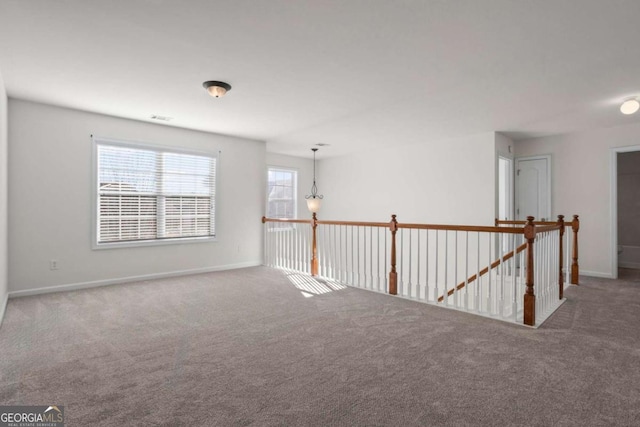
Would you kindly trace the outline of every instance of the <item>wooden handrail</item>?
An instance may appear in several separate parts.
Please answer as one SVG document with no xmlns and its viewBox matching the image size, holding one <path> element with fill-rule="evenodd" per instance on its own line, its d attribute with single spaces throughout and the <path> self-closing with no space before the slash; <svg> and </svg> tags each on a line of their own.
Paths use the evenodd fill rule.
<svg viewBox="0 0 640 427">
<path fill-rule="evenodd" d="M 528 243 L 524 243 L 514 250 L 516 251 L 511 251 L 502 257 L 491 263 L 490 267 L 486 267 L 479 272 L 480 277 L 488 273 L 490 269 L 494 269 L 503 262 L 508 260 L 512 258 L 515 254 L 518 254 L 526 249 Z M 463 289 L 465 285 L 470 283 L 478 279 L 478 274 L 474 274 L 464 281 L 457 285 L 454 289 L 450 289 L 447 293 L 447 296 L 451 296 L 455 291 Z M 444 298 L 444 294 L 438 298 L 438 302 L 442 302 Z"/>
<path fill-rule="evenodd" d="M 387 228 L 390 226 L 390 222 L 373 222 L 351 221 L 323 220 L 316 220 L 315 221 L 317 225 L 336 225 L 355 226 L 376 227 Z M 313 223 L 313 217 L 311 220 L 301 219 L 290 219 L 270 218 L 262 216 L 262 223 L 270 222 L 291 223 L 304 223 L 306 224 Z"/>
<path fill-rule="evenodd" d="M 287 223 L 301 223 L 308 224 L 312 223 L 313 220 L 293 219 L 286 219 L 272 218 L 268 218 L 263 216 L 262 219 L 262 223 L 270 222 Z"/>
<path fill-rule="evenodd" d="M 318 220 L 317 223 L 319 225 L 337 225 L 354 226 L 375 227 L 388 228 L 391 224 L 388 222 L 371 222 L 349 221 L 323 220 Z"/>
<path fill-rule="evenodd" d="M 398 223 L 398 228 L 411 229 L 434 230 L 463 231 L 496 233 L 519 234 L 523 234 L 523 228 L 507 227 L 485 226 L 452 225 L 440 224 L 422 224 Z"/>
<path fill-rule="evenodd" d="M 527 221 L 523 220 L 499 220 L 497 217 L 494 222 L 496 226 L 505 225 L 523 225 L 527 224 Z M 540 225 L 556 225 L 557 223 L 558 222 L 550 221 L 533 221 L 533 224 L 537 226 Z"/>
<path fill-rule="evenodd" d="M 510 252 L 502 256 L 483 269 L 447 291 L 446 295 L 450 296 L 457 290 L 463 289 L 468 283 L 477 282 L 484 275 L 526 249 L 526 289 L 524 297 L 523 317 L 524 323 L 531 326 L 535 325 L 535 313 L 536 297 L 534 293 L 534 246 L 537 233 L 545 233 L 558 230 L 560 234 L 559 260 L 560 264 L 559 283 L 559 298 L 563 299 L 563 241 L 562 237 L 566 226 L 571 226 L 573 231 L 573 244 L 571 277 L 573 283 L 577 284 L 578 278 L 578 244 L 577 235 L 579 228 L 578 214 L 573 216 L 573 221 L 566 223 L 562 215 L 558 216 L 558 222 L 535 222 L 533 217 L 527 217 L 527 222 L 521 227 L 504 227 L 499 224 L 522 225 L 522 221 L 495 220 L 495 226 L 479 226 L 457 225 L 398 223 L 396 215 L 392 215 L 390 222 L 374 222 L 318 220 L 315 212 L 311 220 L 301 219 L 283 219 L 262 217 L 262 223 L 272 222 L 277 223 L 309 224 L 312 228 L 312 232 L 310 270 L 313 277 L 319 274 L 319 264 L 317 246 L 317 225 L 341 225 L 359 227 L 373 227 L 388 228 L 391 234 L 390 261 L 390 266 L 388 286 L 388 293 L 396 296 L 398 282 L 396 266 L 397 262 L 397 255 L 396 242 L 398 229 L 436 230 L 514 234 L 522 234 L 527 241 Z M 445 295 L 438 297 L 438 302 L 442 302 Z"/>
<path fill-rule="evenodd" d="M 570 281 L 571 284 L 579 285 L 579 274 L 578 253 L 579 249 L 578 244 L 578 233 L 580 226 L 579 215 L 573 215 L 573 221 L 563 221 L 564 227 L 571 227 L 573 232 L 572 252 L 571 257 L 572 257 Z M 496 226 L 505 225 L 522 225 L 526 224 L 526 221 L 520 220 L 501 220 L 496 217 L 494 223 Z M 544 226 L 559 224 L 557 222 L 541 221 L 533 221 L 533 224 L 537 226 L 541 225 Z"/>
<path fill-rule="evenodd" d="M 524 220 L 502 220 L 495 218 L 494 222 L 497 227 L 499 227 L 502 225 L 520 225 L 524 226 L 528 222 Z M 533 221 L 533 224 L 537 226 L 545 226 L 558 225 L 558 221 Z M 565 227 L 572 227 L 573 222 L 568 222 L 564 221 L 563 223 Z"/>
<path fill-rule="evenodd" d="M 486 232 L 513 234 L 523 234 L 523 228 L 510 227 L 490 226 L 451 225 L 445 224 L 426 224 L 404 223 L 397 223 L 397 229 L 404 229 L 440 230 L 457 231 Z M 385 228 L 390 227 L 390 222 L 374 222 L 352 221 L 324 220 L 316 220 L 314 222 L 318 225 L 338 225 L 353 226 L 376 227 Z M 297 223 L 312 224 L 315 220 L 270 218 L 262 216 L 262 222 Z M 555 230 L 558 226 L 556 222 L 543 222 L 538 223 L 534 222 L 535 225 L 544 225 L 545 227 L 538 226 L 536 231 L 541 232 Z M 525 224 L 524 220 L 517 223 Z M 567 226 L 572 226 L 569 222 Z M 514 223 L 517 221 L 510 221 Z"/>
<path fill-rule="evenodd" d="M 536 226 L 535 231 L 536 229 L 536 234 L 559 230 L 561 226 L 557 224 L 559 223 L 551 223 L 554 225 Z"/>
</svg>

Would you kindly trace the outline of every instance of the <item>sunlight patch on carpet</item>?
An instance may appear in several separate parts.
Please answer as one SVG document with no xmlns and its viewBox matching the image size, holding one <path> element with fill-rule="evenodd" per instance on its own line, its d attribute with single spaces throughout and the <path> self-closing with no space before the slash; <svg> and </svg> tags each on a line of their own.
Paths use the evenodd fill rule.
<svg viewBox="0 0 640 427">
<path fill-rule="evenodd" d="M 319 279 L 309 275 L 293 271 L 284 271 L 284 273 L 287 278 L 295 287 L 301 291 L 302 295 L 308 298 L 317 295 L 325 294 L 331 292 L 348 288 L 346 286 L 334 281 Z"/>
</svg>

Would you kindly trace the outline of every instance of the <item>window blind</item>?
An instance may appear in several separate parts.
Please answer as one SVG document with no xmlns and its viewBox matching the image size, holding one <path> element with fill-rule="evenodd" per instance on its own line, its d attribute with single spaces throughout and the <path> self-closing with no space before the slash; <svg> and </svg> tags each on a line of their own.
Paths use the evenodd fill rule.
<svg viewBox="0 0 640 427">
<path fill-rule="evenodd" d="M 215 195 L 217 158 L 213 156 L 197 155 L 119 143 L 96 141 L 97 157 L 97 182 L 98 188 L 97 243 L 130 242 L 152 240 L 215 236 Z"/>
</svg>

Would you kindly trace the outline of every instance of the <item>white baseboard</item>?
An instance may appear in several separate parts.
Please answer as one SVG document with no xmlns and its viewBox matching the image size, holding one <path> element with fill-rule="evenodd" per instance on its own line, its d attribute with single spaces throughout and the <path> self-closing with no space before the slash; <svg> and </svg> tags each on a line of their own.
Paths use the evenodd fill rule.
<svg viewBox="0 0 640 427">
<path fill-rule="evenodd" d="M 579 275 L 583 276 L 582 275 L 591 277 L 604 278 L 613 279 L 615 278 L 613 274 L 600 272 L 590 271 L 580 269 L 579 274 Z"/>
<path fill-rule="evenodd" d="M 1 302 L 0 300 L 0 326 L 1 328 L 2 324 L 6 310 L 6 307 L 8 302 L 9 294 L 7 294 L 7 296 L 6 294 Z"/>
<path fill-rule="evenodd" d="M 126 277 L 85 282 L 22 290 L 9 292 L 8 298 L 13 298 L 43 294 L 68 291 L 118 284 L 181 276 L 244 268 L 258 266 L 262 265 L 262 261 L 257 261 L 253 262 L 249 262 L 204 268 L 185 270 Z"/>
<path fill-rule="evenodd" d="M 618 263 L 618 267 L 622 268 L 639 269 L 640 269 L 640 263 L 632 262 L 623 262 L 619 261 Z"/>
</svg>

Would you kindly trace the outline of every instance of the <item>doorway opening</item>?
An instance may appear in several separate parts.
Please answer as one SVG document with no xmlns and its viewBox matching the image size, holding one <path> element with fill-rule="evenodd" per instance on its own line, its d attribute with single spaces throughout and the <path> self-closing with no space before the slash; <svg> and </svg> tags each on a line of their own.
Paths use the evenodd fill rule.
<svg viewBox="0 0 640 427">
<path fill-rule="evenodd" d="M 612 222 L 614 226 L 612 231 L 613 249 L 612 259 L 613 263 L 613 273 L 620 277 L 637 276 L 639 271 L 627 271 L 631 270 L 640 270 L 640 150 L 639 146 L 614 149 L 612 156 L 612 182 L 613 186 L 612 191 Z"/>
</svg>

